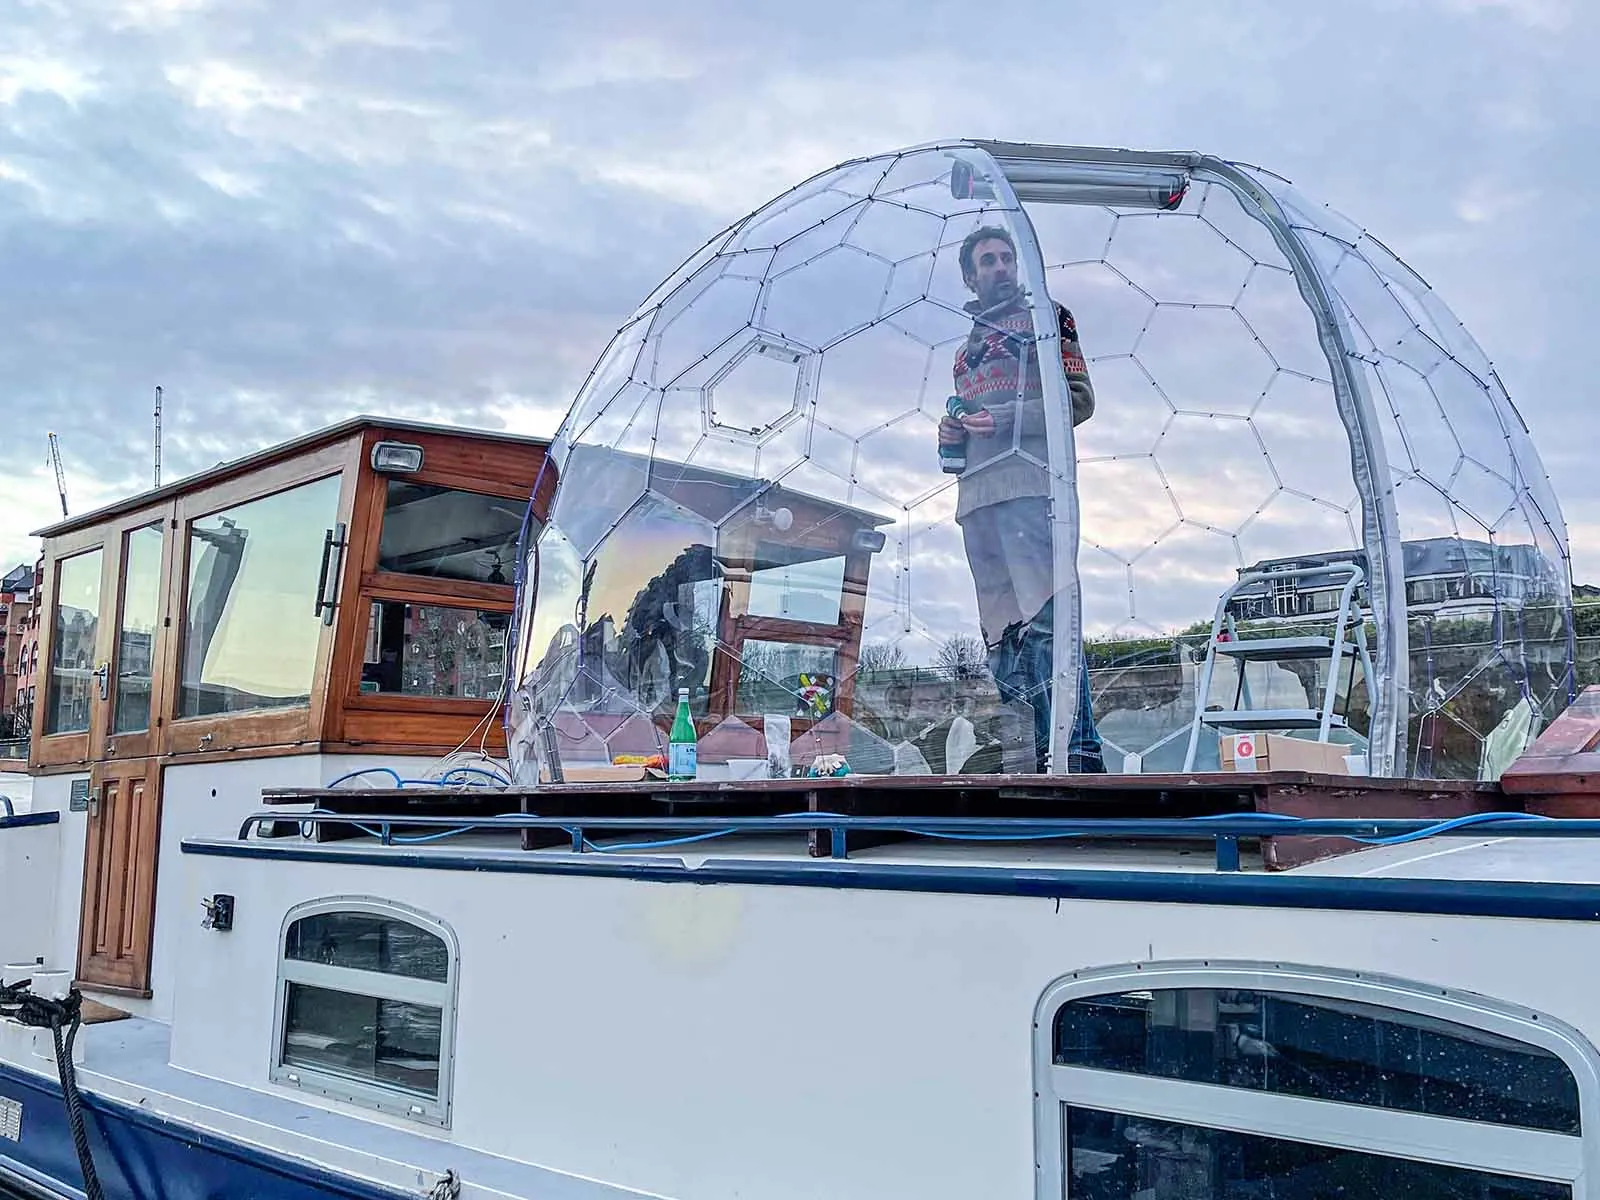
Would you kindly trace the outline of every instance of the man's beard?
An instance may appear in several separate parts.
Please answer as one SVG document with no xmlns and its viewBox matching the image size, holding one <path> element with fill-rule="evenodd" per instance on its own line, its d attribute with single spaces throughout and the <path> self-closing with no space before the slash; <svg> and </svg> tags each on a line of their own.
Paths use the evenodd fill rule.
<svg viewBox="0 0 1600 1200">
<path fill-rule="evenodd" d="M 994 281 L 979 293 L 978 299 L 981 307 L 986 310 L 1001 307 L 1021 299 L 1021 290 L 1014 280 Z"/>
</svg>

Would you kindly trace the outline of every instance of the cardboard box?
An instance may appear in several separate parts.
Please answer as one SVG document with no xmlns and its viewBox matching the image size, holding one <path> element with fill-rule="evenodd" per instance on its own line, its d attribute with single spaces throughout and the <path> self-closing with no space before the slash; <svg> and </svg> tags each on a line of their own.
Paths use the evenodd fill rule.
<svg viewBox="0 0 1600 1200">
<path fill-rule="evenodd" d="M 1358 748 L 1336 743 L 1324 743 L 1277 733 L 1238 733 L 1223 736 L 1220 740 L 1221 771 L 1260 771 L 1289 770 L 1341 775 L 1349 774 L 1345 760 L 1346 755 L 1360 752 Z"/>
</svg>

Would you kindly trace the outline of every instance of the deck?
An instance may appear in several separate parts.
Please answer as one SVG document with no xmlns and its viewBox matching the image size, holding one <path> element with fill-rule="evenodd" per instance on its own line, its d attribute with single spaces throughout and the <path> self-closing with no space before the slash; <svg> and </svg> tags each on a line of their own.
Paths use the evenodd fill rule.
<svg viewBox="0 0 1600 1200">
<path fill-rule="evenodd" d="M 583 844 L 584 830 L 660 837 L 767 818 L 802 819 L 809 857 L 831 857 L 919 836 L 904 826 L 908 820 L 940 823 L 944 832 L 970 835 L 1043 837 L 1043 822 L 1103 823 L 1104 834 L 1131 838 L 1163 821 L 1246 816 L 1436 822 L 1480 814 L 1526 811 L 1495 784 L 1354 777 L 1283 771 L 1115 776 L 970 775 L 966 776 L 856 776 L 754 781 L 575 783 L 528 788 L 278 789 L 263 792 L 265 805 L 321 813 L 309 828 L 317 842 L 367 836 L 377 820 L 389 834 L 405 835 L 512 816 L 524 850 Z M 1310 832 L 1293 835 L 1258 834 L 1262 865 L 1281 871 L 1359 848 L 1350 838 Z M 300 837 L 300 812 L 254 823 L 263 837 Z M 364 819 L 362 826 L 330 819 L 330 815 Z M 845 818 L 842 825 L 803 818 Z"/>
</svg>

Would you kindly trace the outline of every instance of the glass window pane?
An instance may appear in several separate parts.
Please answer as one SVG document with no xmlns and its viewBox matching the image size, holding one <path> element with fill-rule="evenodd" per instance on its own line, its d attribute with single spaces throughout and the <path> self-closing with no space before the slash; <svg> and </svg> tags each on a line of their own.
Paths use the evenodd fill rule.
<svg viewBox="0 0 1600 1200">
<path fill-rule="evenodd" d="M 431 1098 L 438 1097 L 441 1050 L 442 1010 L 436 1007 L 388 1000 L 299 984 L 289 983 L 282 1058 L 285 1065 L 314 1068 L 350 1078 L 375 1082 Z"/>
<path fill-rule="evenodd" d="M 159 523 L 131 532 L 125 540 L 123 585 L 116 657 L 117 676 L 113 712 L 113 732 L 120 734 L 147 730 L 150 726 L 152 695 L 152 672 L 160 596 L 163 535 Z"/>
<path fill-rule="evenodd" d="M 516 546 L 528 503 L 432 485 L 393 479 L 388 481 L 377 569 L 447 579 L 510 585 L 514 582 Z"/>
<path fill-rule="evenodd" d="M 503 688 L 509 614 L 384 600 L 374 602 L 361 683 L 361 692 L 435 697 L 495 699 Z"/>
<path fill-rule="evenodd" d="M 1068 1188 L 1074 1200 L 1140 1200 L 1172 1197 L 1184 1200 L 1259 1200 L 1281 1197 L 1297 1200 L 1446 1200 L 1567 1200 L 1573 1195 L 1569 1185 L 1420 1162 L 1371 1153 L 1086 1109 L 1068 1109 Z"/>
<path fill-rule="evenodd" d="M 741 651 L 737 709 L 746 713 L 774 713 L 820 719 L 834 712 L 837 653 L 832 647 L 750 639 L 744 642 Z"/>
<path fill-rule="evenodd" d="M 404 976 L 445 983 L 448 972 L 448 950 L 442 938 L 408 922 L 375 914 L 352 912 L 329 912 L 301 918 L 291 925 L 286 938 L 285 955 L 286 959 Z"/>
<path fill-rule="evenodd" d="M 767 545 L 758 548 L 757 564 L 751 575 L 748 611 L 751 616 L 771 617 L 832 626 L 839 622 L 846 561 L 844 556 L 808 558 L 805 550 Z"/>
<path fill-rule="evenodd" d="M 187 610 L 179 717 L 308 705 L 323 623 L 314 610 L 319 593 L 325 532 L 335 524 L 341 481 L 336 475 L 191 522 L 187 587 Z"/>
<path fill-rule="evenodd" d="M 1580 1129 L 1577 1083 L 1564 1062 L 1546 1050 L 1466 1026 L 1413 1013 L 1342 1000 L 1242 990 L 1193 988 L 1130 992 L 1071 1001 L 1058 1012 L 1055 1029 L 1055 1061 L 1059 1064 L 1126 1072 L 1573 1134 Z"/>
<path fill-rule="evenodd" d="M 101 592 L 102 552 L 98 549 L 62 560 L 58 565 L 54 624 L 45 731 L 49 734 L 86 732 L 89 727 Z"/>
</svg>

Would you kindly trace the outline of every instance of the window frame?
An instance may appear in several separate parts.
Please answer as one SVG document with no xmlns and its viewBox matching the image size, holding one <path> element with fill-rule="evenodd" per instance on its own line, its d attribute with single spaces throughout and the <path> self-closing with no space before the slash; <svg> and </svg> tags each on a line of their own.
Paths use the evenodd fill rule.
<svg viewBox="0 0 1600 1200">
<path fill-rule="evenodd" d="M 277 937 L 273 1032 L 268 1075 L 277 1084 L 446 1129 L 451 1127 L 455 1030 L 460 971 L 460 944 L 451 926 L 437 917 L 398 902 L 367 895 L 328 896 L 294 906 L 285 915 Z M 343 992 L 347 994 L 440 1007 L 439 1093 L 432 1098 L 374 1081 L 364 1081 L 314 1067 L 285 1063 L 284 1049 L 290 983 Z M 447 977 L 443 983 L 404 976 L 287 958 L 286 937 L 296 921 L 329 913 L 354 913 L 401 921 L 440 938 L 447 949 Z"/>
<path fill-rule="evenodd" d="M 340 441 L 308 455 L 180 499 L 173 520 L 171 632 L 164 661 L 170 681 L 161 701 L 169 754 L 187 756 L 217 750 L 282 746 L 315 741 L 327 701 L 326 679 L 335 628 L 325 625 L 319 634 L 308 704 L 182 716 L 184 653 L 189 633 L 189 591 L 194 524 L 250 503 L 272 499 L 299 488 L 331 479 L 338 479 L 333 521 L 347 524 L 353 497 L 351 462 L 354 442 Z M 329 573 L 349 574 L 348 562 L 329 563 Z"/>
<path fill-rule="evenodd" d="M 1387 975 L 1266 962 L 1223 962 L 1204 960 L 1104 968 L 1074 972 L 1055 981 L 1043 993 L 1034 1012 L 1035 1190 L 1036 1200 L 1066 1200 L 1068 1192 L 1065 1108 L 1079 1107 L 1428 1162 L 1560 1182 L 1570 1186 L 1574 1200 L 1595 1200 L 1600 1179 L 1600 1141 L 1594 1130 L 1600 1108 L 1600 1055 L 1578 1030 L 1547 1015 L 1460 990 L 1425 986 Z M 1358 1002 L 1395 1011 L 1450 1021 L 1547 1050 L 1565 1065 L 1577 1083 L 1581 1133 L 1573 1135 L 1123 1072 L 1054 1063 L 1055 1022 L 1058 1011 L 1070 1001 L 1133 990 L 1156 991 L 1179 988 L 1240 989 Z"/>
</svg>

